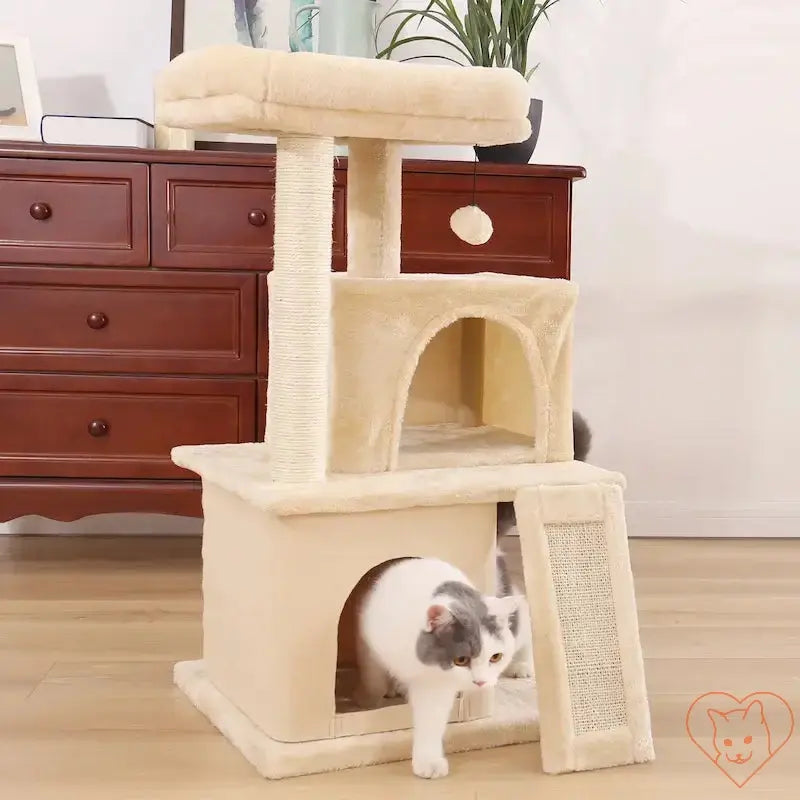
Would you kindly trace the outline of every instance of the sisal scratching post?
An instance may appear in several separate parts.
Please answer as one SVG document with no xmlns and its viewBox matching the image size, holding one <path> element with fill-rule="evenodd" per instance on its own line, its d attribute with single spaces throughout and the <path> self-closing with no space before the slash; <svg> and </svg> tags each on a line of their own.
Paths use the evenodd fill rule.
<svg viewBox="0 0 800 800">
<path fill-rule="evenodd" d="M 382 277 L 397 276 L 400 272 L 401 196 L 402 166 L 401 146 L 399 142 L 364 139 L 349 140 L 347 196 L 348 252 L 348 273 L 365 277 Z"/>
<path fill-rule="evenodd" d="M 598 483 L 583 485 L 520 488 L 514 503 L 520 536 L 525 581 L 531 610 L 535 669 L 541 716 L 541 754 L 545 773 L 574 772 L 651 761 L 654 755 L 621 488 Z"/>
<path fill-rule="evenodd" d="M 269 449 L 272 480 L 280 482 L 322 481 L 326 474 L 328 451 L 328 375 L 330 356 L 331 273 L 334 145 L 332 138 L 285 135 L 278 138 L 277 151 L 275 205 L 274 266 L 269 278 L 269 371 L 266 438 Z"/>
</svg>

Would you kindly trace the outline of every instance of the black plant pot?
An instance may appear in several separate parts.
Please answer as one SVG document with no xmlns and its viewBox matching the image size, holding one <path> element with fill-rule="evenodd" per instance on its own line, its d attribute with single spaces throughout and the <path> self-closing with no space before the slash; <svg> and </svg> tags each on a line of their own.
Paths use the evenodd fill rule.
<svg viewBox="0 0 800 800">
<path fill-rule="evenodd" d="M 528 164 L 537 144 L 541 126 L 543 107 L 543 101 L 539 99 L 531 99 L 528 116 L 531 123 L 531 136 L 523 142 L 491 146 L 475 146 L 474 148 L 477 158 L 481 162 L 508 164 Z"/>
</svg>

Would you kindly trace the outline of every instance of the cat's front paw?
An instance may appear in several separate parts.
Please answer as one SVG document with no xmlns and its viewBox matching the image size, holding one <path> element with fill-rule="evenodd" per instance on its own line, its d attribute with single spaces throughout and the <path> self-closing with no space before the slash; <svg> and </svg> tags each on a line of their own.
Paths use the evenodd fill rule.
<svg viewBox="0 0 800 800">
<path fill-rule="evenodd" d="M 522 661 L 524 662 L 511 663 L 505 671 L 502 676 L 510 678 L 517 679 L 531 678 L 533 674 L 532 664 Z"/>
<path fill-rule="evenodd" d="M 388 690 L 385 695 L 386 699 L 405 698 L 406 694 L 404 687 L 396 680 L 392 679 Z"/>
<path fill-rule="evenodd" d="M 442 756 L 432 757 L 414 756 L 412 760 L 412 769 L 415 775 L 421 778 L 428 779 L 432 779 L 446 777 L 449 772 L 449 765 L 447 759 Z"/>
<path fill-rule="evenodd" d="M 381 706 L 382 702 L 382 698 L 371 692 L 361 684 L 358 684 L 353 693 L 353 700 L 360 709 L 367 710 L 375 709 Z"/>
</svg>

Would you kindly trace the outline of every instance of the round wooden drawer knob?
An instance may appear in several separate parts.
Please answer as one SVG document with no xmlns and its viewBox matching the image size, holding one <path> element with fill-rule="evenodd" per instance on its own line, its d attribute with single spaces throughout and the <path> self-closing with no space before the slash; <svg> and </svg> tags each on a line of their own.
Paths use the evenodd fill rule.
<svg viewBox="0 0 800 800">
<path fill-rule="evenodd" d="M 88 428 L 88 432 L 95 437 L 101 437 L 107 435 L 109 429 L 109 425 L 105 420 L 97 419 L 90 422 Z"/>
<path fill-rule="evenodd" d="M 104 328 L 108 323 L 108 318 L 103 312 L 92 312 L 87 317 L 87 325 L 91 328 L 97 330 Z"/>
<path fill-rule="evenodd" d="M 42 221 L 49 219 L 52 215 L 51 207 L 47 203 L 37 202 L 30 205 L 30 214 L 34 219 Z"/>
<path fill-rule="evenodd" d="M 267 216 L 266 212 L 260 209 L 253 209 L 248 214 L 248 222 L 255 227 L 260 227 L 264 226 L 267 220 Z"/>
</svg>

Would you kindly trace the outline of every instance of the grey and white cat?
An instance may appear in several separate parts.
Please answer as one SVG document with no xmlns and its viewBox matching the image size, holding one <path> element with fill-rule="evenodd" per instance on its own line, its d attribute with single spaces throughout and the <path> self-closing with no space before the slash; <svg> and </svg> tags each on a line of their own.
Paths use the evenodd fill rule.
<svg viewBox="0 0 800 800">
<path fill-rule="evenodd" d="M 391 565 L 379 576 L 360 604 L 357 644 L 359 683 L 355 696 L 357 703 L 364 708 L 379 706 L 384 698 L 400 694 L 406 696 L 411 706 L 413 721 L 412 770 L 418 777 L 437 778 L 448 774 L 448 763 L 443 750 L 443 738 L 448 718 L 458 692 L 496 684 L 501 674 L 530 675 L 530 628 L 526 601 L 522 595 L 485 596 L 478 592 L 465 575 L 453 565 L 436 559 L 403 559 Z"/>
<path fill-rule="evenodd" d="M 592 431 L 586 420 L 579 412 L 575 411 L 573 415 L 573 430 L 574 458 L 578 461 L 586 461 L 591 448 L 592 438 Z M 497 528 L 498 538 L 506 535 L 516 528 L 516 520 L 513 502 L 500 502 L 497 507 Z"/>
<path fill-rule="evenodd" d="M 412 770 L 419 777 L 436 778 L 448 775 L 449 767 L 443 751 L 443 735 L 456 694 L 463 690 L 495 685 L 501 676 L 522 678 L 531 676 L 533 670 L 530 617 L 526 599 L 510 579 L 504 555 L 500 546 L 502 537 L 515 525 L 513 502 L 498 504 L 498 545 L 495 596 L 482 595 L 459 569 L 443 561 L 428 558 L 399 560 L 386 568 L 377 578 L 358 608 L 357 650 L 359 682 L 354 699 L 364 708 L 380 706 L 384 698 L 404 694 L 411 705 L 413 722 Z M 585 420 L 576 412 L 573 417 L 576 460 L 586 459 L 592 434 Z"/>
</svg>

